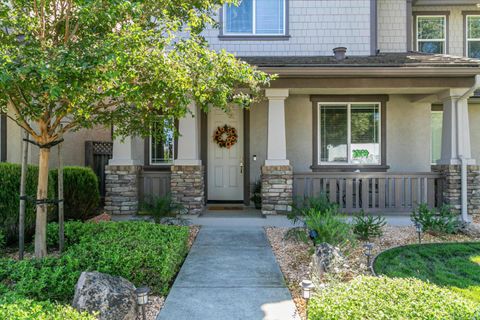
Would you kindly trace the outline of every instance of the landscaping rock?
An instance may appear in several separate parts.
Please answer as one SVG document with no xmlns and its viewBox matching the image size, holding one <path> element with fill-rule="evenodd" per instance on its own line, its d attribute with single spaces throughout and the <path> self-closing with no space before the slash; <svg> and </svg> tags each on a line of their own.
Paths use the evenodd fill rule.
<svg viewBox="0 0 480 320">
<path fill-rule="evenodd" d="M 320 278 L 324 273 L 329 272 L 337 273 L 340 268 L 344 268 L 347 264 L 346 259 L 338 248 L 331 245 L 327 243 L 322 243 L 316 246 L 315 252 L 313 256 L 313 266 L 314 270 Z"/>
<path fill-rule="evenodd" d="M 75 293 L 73 303 L 73 307 L 80 311 L 87 311 L 91 313 L 98 311 L 100 320 L 136 320 L 137 310 L 135 288 L 133 284 L 123 278 L 95 272 L 82 272 L 75 289 Z"/>
<path fill-rule="evenodd" d="M 186 219 L 181 218 L 167 217 L 163 217 L 165 218 L 161 218 L 160 223 L 163 224 L 168 225 L 183 226 L 187 226 L 191 225 L 190 221 Z"/>
<path fill-rule="evenodd" d="M 474 222 L 467 224 L 461 229 L 462 233 L 463 233 L 473 238 L 480 238 L 480 224 L 478 223 L 472 223 Z"/>
</svg>

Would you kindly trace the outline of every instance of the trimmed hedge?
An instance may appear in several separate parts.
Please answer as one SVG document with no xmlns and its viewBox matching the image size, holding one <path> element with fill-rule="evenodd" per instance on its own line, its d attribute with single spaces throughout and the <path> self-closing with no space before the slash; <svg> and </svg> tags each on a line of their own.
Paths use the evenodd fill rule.
<svg viewBox="0 0 480 320">
<path fill-rule="evenodd" d="M 100 199 L 100 195 L 98 179 L 97 177 L 91 168 L 69 166 L 71 167 L 64 167 L 64 205 L 65 219 L 70 220 L 79 220 L 84 221 L 94 216 L 99 205 Z M 58 170 L 51 170 L 50 173 L 56 187 L 57 185 Z"/>
<path fill-rule="evenodd" d="M 35 319 L 38 320 L 94 320 L 98 318 L 93 315 L 91 315 L 86 312 L 80 313 L 72 307 L 68 305 L 62 305 L 46 301 L 36 301 L 24 298 L 16 295 L 8 294 L 9 295 L 0 296 L 0 319 L 19 320 Z"/>
<path fill-rule="evenodd" d="M 97 176 L 90 168 L 78 167 L 64 167 L 64 183 L 65 219 L 85 220 L 96 214 L 95 211 L 99 203 L 100 196 Z M 0 163 L 0 181 L 2 181 L 2 188 L 0 188 L 0 230 L 5 234 L 7 242 L 15 242 L 18 238 L 19 187 L 20 188 L 21 167 L 19 164 L 5 163 Z M 26 194 L 34 200 L 37 190 L 38 167 L 29 165 L 27 173 Z M 32 201 L 27 201 L 25 219 L 25 230 L 27 238 L 33 234 L 35 225 L 35 206 Z M 57 170 L 51 170 L 49 178 L 49 198 L 55 198 L 57 193 Z M 49 219 L 52 220 L 57 216 L 53 206 L 49 212 Z"/>
<path fill-rule="evenodd" d="M 479 305 L 451 291 L 426 282 L 410 278 L 405 279 L 380 277 L 364 277 L 355 278 L 352 282 L 338 284 L 328 288 L 313 297 L 309 305 L 309 320 L 348 319 L 357 320 L 364 319 L 453 319 L 476 319 L 480 314 Z"/>
<path fill-rule="evenodd" d="M 17 164 L 5 163 L 0 163 L 0 181 L 2 182 L 0 190 L 0 229 L 5 235 L 7 242 L 12 242 L 18 239 L 18 225 L 19 203 L 19 196 L 21 172 L 21 166 Z M 38 171 L 38 167 L 29 165 L 28 167 L 26 183 L 26 194 L 32 198 L 36 198 Z M 26 235 L 32 235 L 34 230 L 35 222 L 35 206 L 32 201 L 27 201 L 25 215 L 25 229 Z M 54 193 L 53 188 L 49 188 L 49 198 L 54 198 Z M 54 182 L 50 177 L 49 186 L 53 186 Z"/>
<path fill-rule="evenodd" d="M 157 294 L 166 294 L 188 251 L 189 227 L 168 226 L 144 222 L 112 222 L 90 223 L 69 222 L 65 223 L 66 251 L 60 258 L 47 258 L 40 260 L 26 260 L 17 262 L 10 260 L 0 260 L 0 283 L 8 284 L 8 290 L 29 298 L 37 300 L 51 300 L 63 302 L 69 302 L 73 298 L 74 288 L 79 276 L 82 271 L 97 271 L 117 276 L 121 276 L 138 286 L 147 285 Z M 49 245 L 57 245 L 58 239 L 58 225 L 55 223 L 48 226 L 47 237 Z"/>
</svg>

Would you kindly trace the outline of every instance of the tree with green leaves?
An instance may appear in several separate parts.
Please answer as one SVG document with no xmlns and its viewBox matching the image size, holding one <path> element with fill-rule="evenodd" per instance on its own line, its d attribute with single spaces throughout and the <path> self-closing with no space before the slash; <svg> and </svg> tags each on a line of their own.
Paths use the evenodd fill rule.
<svg viewBox="0 0 480 320">
<path fill-rule="evenodd" d="M 232 103 L 247 107 L 260 97 L 261 88 L 268 85 L 271 77 L 224 51 L 214 52 L 200 34 L 209 25 L 215 23 L 212 17 L 219 7 L 234 0 L 55 0 L 0 0 L 0 106 L 7 116 L 30 134 L 31 138 L 40 148 L 37 200 L 47 199 L 49 150 L 67 132 L 99 125 L 115 125 L 115 135 L 120 137 L 130 135 L 148 136 L 153 123 L 173 128 L 175 120 L 184 117 L 188 112 L 188 105 L 194 102 L 206 113 L 211 107 L 227 110 Z M 35 257 L 46 256 L 46 239 L 47 205 L 39 202 L 36 212 Z"/>
</svg>

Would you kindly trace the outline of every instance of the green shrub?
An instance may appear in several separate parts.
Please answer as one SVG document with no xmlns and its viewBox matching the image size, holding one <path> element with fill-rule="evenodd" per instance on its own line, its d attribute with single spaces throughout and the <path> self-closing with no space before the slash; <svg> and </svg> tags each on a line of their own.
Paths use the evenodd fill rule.
<svg viewBox="0 0 480 320">
<path fill-rule="evenodd" d="M 458 232 L 460 227 L 460 223 L 458 219 L 458 215 L 456 214 L 446 205 L 442 206 L 438 212 L 434 209 L 429 209 L 428 204 L 421 204 L 411 213 L 411 219 L 414 223 L 418 223 L 422 228 L 422 232 L 454 234 Z"/>
<path fill-rule="evenodd" d="M 65 226 L 66 250 L 62 257 L 37 260 L 14 261 L 5 259 L 0 261 L 0 283 L 6 284 L 9 290 L 26 297 L 38 300 L 51 300 L 63 302 L 68 302 L 73 298 L 74 287 L 82 271 L 97 271 L 117 276 L 121 276 L 138 286 L 147 284 L 156 294 L 166 294 L 188 251 L 188 243 L 189 231 L 188 227 L 167 226 L 143 222 L 113 222 L 91 223 L 67 222 Z M 50 245 L 58 244 L 58 224 L 49 224 L 47 232 L 47 237 Z"/>
<path fill-rule="evenodd" d="M 84 221 L 96 215 L 96 209 L 98 208 L 100 200 L 100 195 L 98 179 L 97 177 L 91 168 L 83 167 L 75 167 L 64 167 L 64 205 L 65 219 L 70 220 L 79 220 Z M 50 171 L 50 173 L 54 182 L 54 189 L 57 190 L 57 182 L 58 172 L 56 169 Z"/>
<path fill-rule="evenodd" d="M 37 319 L 38 320 L 94 320 L 98 318 L 85 312 L 81 313 L 76 310 L 72 307 L 68 305 L 62 305 L 46 301 L 35 301 L 11 294 L 0 296 L 0 319 L 19 320 Z"/>
<path fill-rule="evenodd" d="M 374 320 L 382 319 L 477 319 L 480 315 L 478 305 L 449 290 L 415 279 L 393 279 L 381 277 L 359 277 L 347 283 L 342 283 L 329 287 L 313 297 L 309 305 L 309 320 L 349 319 L 353 320 L 368 319 Z"/>
<path fill-rule="evenodd" d="M 386 225 L 386 221 L 384 217 L 380 216 L 374 216 L 367 214 L 362 210 L 360 213 L 355 215 L 353 219 L 353 231 L 356 236 L 361 240 L 367 240 L 374 237 L 378 237 L 383 235 L 382 228 Z"/>
<path fill-rule="evenodd" d="M 5 236 L 2 230 L 0 230 L 0 252 L 5 248 L 6 242 Z"/>
<path fill-rule="evenodd" d="M 151 215 L 156 223 L 161 223 L 162 218 L 169 217 L 174 217 L 181 212 L 184 207 L 180 204 L 174 203 L 171 195 L 166 195 L 162 197 L 154 196 L 148 197 L 141 205 L 143 211 L 147 214 Z"/>
<path fill-rule="evenodd" d="M 312 209 L 318 212 L 324 212 L 328 210 L 338 210 L 338 204 L 330 202 L 326 194 L 322 193 L 317 196 L 300 199 L 296 199 L 293 208 L 293 210 L 286 216 L 295 223 L 298 221 L 303 219 L 308 213 Z"/>
<path fill-rule="evenodd" d="M 21 166 L 17 164 L 5 163 L 0 163 L 0 179 L 1 183 L 0 194 L 0 228 L 3 232 L 8 243 L 18 240 L 19 201 L 20 180 L 21 176 Z M 37 166 L 28 166 L 26 182 L 26 194 L 32 199 L 36 199 L 38 172 Z M 33 201 L 27 201 L 25 215 L 25 231 L 27 238 L 33 234 L 35 225 L 35 206 Z M 54 198 L 54 191 L 52 178 L 49 182 L 49 198 Z"/>
<path fill-rule="evenodd" d="M 348 244 L 353 244 L 355 240 L 353 235 L 351 226 L 340 216 L 337 209 L 333 208 L 327 209 L 322 212 L 312 208 L 305 212 L 305 223 L 307 228 L 311 231 L 313 231 L 314 245 L 325 242 L 335 246 L 344 246 Z"/>
</svg>

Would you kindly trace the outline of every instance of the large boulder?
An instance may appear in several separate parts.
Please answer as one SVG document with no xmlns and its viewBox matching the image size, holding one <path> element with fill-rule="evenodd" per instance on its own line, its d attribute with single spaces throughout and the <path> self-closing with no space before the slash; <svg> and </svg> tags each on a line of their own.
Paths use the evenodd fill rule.
<svg viewBox="0 0 480 320">
<path fill-rule="evenodd" d="M 315 252 L 313 256 L 313 262 L 314 270 L 317 275 L 321 277 L 325 273 L 337 273 L 341 272 L 346 268 L 348 268 L 347 260 L 341 252 L 339 248 L 333 246 L 327 243 L 321 243 L 316 246 Z"/>
<path fill-rule="evenodd" d="M 135 320 L 137 314 L 137 310 L 135 288 L 133 284 L 121 277 L 117 277 L 97 272 L 82 272 L 82 273 L 76 285 L 73 303 L 73 307 L 80 311 L 86 311 L 91 313 L 98 312 L 100 320 Z"/>
<path fill-rule="evenodd" d="M 465 224 L 461 230 L 463 233 L 473 238 L 480 238 L 480 224 L 478 223 L 472 223 Z"/>
</svg>

